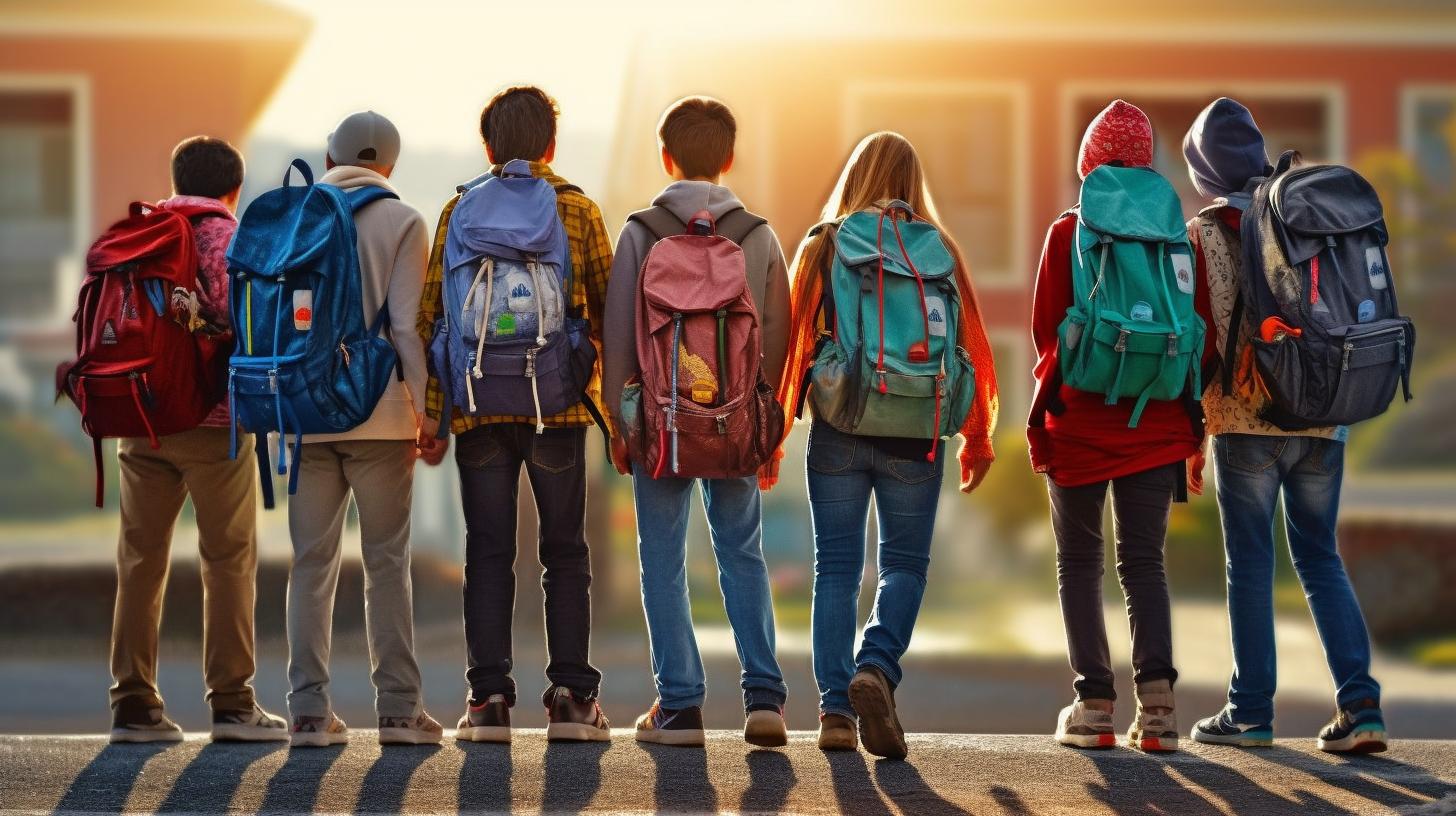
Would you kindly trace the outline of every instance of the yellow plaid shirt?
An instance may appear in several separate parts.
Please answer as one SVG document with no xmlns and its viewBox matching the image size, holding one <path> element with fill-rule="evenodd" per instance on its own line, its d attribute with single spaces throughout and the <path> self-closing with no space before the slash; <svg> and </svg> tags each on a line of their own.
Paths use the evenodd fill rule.
<svg viewBox="0 0 1456 816">
<path fill-rule="evenodd" d="M 567 295 L 571 305 L 586 303 L 586 312 L 591 324 L 591 338 L 598 350 L 598 360 L 587 389 L 588 394 L 599 406 L 601 398 L 601 330 L 609 273 L 613 259 L 612 247 L 598 206 L 582 193 L 569 189 L 557 196 L 557 207 L 567 234 L 572 265 L 571 291 Z M 430 343 L 436 320 L 443 315 L 442 285 L 445 242 L 450 217 L 461 196 L 457 195 L 443 208 L 435 233 L 417 320 L 417 331 L 426 344 Z M 535 423 L 535 416 L 466 416 L 456 406 L 451 410 L 450 431 L 459 434 L 483 424 L 514 422 Z M 565 411 L 542 420 L 548 427 L 581 427 L 593 424 L 587 409 L 579 402 Z M 429 376 L 426 395 L 426 415 L 438 419 L 444 411 L 444 397 L 437 378 Z M 546 179 L 555 189 L 570 183 L 554 174 L 548 164 L 531 162 L 532 175 Z"/>
</svg>

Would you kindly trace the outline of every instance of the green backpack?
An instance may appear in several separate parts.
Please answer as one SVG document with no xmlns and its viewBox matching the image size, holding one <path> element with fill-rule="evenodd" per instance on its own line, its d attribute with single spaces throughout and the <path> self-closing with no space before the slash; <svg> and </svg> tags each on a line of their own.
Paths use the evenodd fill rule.
<svg viewBox="0 0 1456 816">
<path fill-rule="evenodd" d="M 917 218 L 906 203 L 894 201 L 881 213 L 862 211 L 821 226 L 834 248 L 833 262 L 819 272 L 825 276 L 823 305 L 826 334 L 821 338 L 808 378 L 815 415 L 842 432 L 859 435 L 932 439 L 956 435 L 968 413 L 975 391 L 975 373 L 967 352 L 956 344 L 961 309 L 952 256 L 934 225 Z"/>
<path fill-rule="evenodd" d="M 1174 400 L 1187 392 L 1196 396 L 1201 392 L 1199 367 L 1206 327 L 1194 309 L 1194 262 L 1177 195 L 1169 181 L 1150 168 L 1102 165 L 1087 175 L 1081 187 L 1075 243 L 1072 248 L 1074 302 L 1059 328 L 1059 357 L 1062 380 L 1072 388 L 1106 395 L 1108 406 L 1127 396 L 1137 398 L 1128 426 L 1135 427 L 1148 400 Z"/>
</svg>

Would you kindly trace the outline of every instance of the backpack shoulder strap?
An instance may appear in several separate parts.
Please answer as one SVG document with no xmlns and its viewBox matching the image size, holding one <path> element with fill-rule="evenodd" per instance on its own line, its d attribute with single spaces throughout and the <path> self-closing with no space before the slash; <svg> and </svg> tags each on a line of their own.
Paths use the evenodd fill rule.
<svg viewBox="0 0 1456 816">
<path fill-rule="evenodd" d="M 685 223 L 665 207 L 655 205 L 632 213 L 628 217 L 628 221 L 635 221 L 648 229 L 656 241 L 670 236 L 684 234 L 687 228 Z"/>
<path fill-rule="evenodd" d="M 384 199 L 399 199 L 398 195 L 392 191 L 375 185 L 367 185 L 348 190 L 346 194 L 352 212 L 356 213 L 373 202 Z"/>
<path fill-rule="evenodd" d="M 730 211 L 716 220 L 715 231 L 720 235 L 727 238 L 740 246 L 755 229 L 767 223 L 767 220 L 740 207 Z"/>
</svg>

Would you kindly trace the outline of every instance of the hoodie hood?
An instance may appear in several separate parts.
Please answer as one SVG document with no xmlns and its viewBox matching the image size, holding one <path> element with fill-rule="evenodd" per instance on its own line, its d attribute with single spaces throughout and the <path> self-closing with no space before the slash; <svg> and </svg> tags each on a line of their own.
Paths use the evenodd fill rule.
<svg viewBox="0 0 1456 816">
<path fill-rule="evenodd" d="M 223 216 L 231 220 L 236 220 L 236 216 L 227 206 L 217 199 L 208 197 L 188 195 L 176 195 L 157 203 L 160 208 L 170 210 L 174 209 L 188 210 L 188 216 L 204 214 Z"/>
<path fill-rule="evenodd" d="M 1209 198 L 1234 196 L 1245 190 L 1251 179 L 1268 175 L 1273 171 L 1268 162 L 1264 139 L 1247 108 L 1231 98 L 1223 97 L 1214 101 L 1198 115 L 1184 139 L 1183 150 L 1193 184 L 1200 194 Z"/>
<path fill-rule="evenodd" d="M 1153 166 L 1153 138 L 1150 120 L 1139 108 L 1118 98 L 1097 115 L 1087 127 L 1080 146 L 1078 167 L 1079 177 L 1084 178 L 1097 167 L 1117 160 L 1127 167 Z"/>
<path fill-rule="evenodd" d="M 685 223 L 699 211 L 706 209 L 715 220 L 730 211 L 744 206 L 729 188 L 706 181 L 685 181 L 671 183 L 656 196 L 651 204 L 666 208 Z"/>
<path fill-rule="evenodd" d="M 318 178 L 318 183 L 330 184 L 347 190 L 363 186 L 377 186 L 398 194 L 397 190 L 392 186 L 386 177 L 370 168 L 356 165 L 337 165 Z"/>
</svg>

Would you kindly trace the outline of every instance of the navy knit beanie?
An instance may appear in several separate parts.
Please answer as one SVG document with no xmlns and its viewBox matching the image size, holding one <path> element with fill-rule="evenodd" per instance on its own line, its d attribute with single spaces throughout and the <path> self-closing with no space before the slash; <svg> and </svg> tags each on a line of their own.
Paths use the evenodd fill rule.
<svg viewBox="0 0 1456 816">
<path fill-rule="evenodd" d="M 1198 115 L 1184 139 L 1183 150 L 1194 186 L 1201 195 L 1212 198 L 1240 192 L 1251 178 L 1268 175 L 1272 171 L 1267 158 L 1264 140 L 1247 108 L 1231 98 L 1221 97 L 1209 105 Z"/>
</svg>

